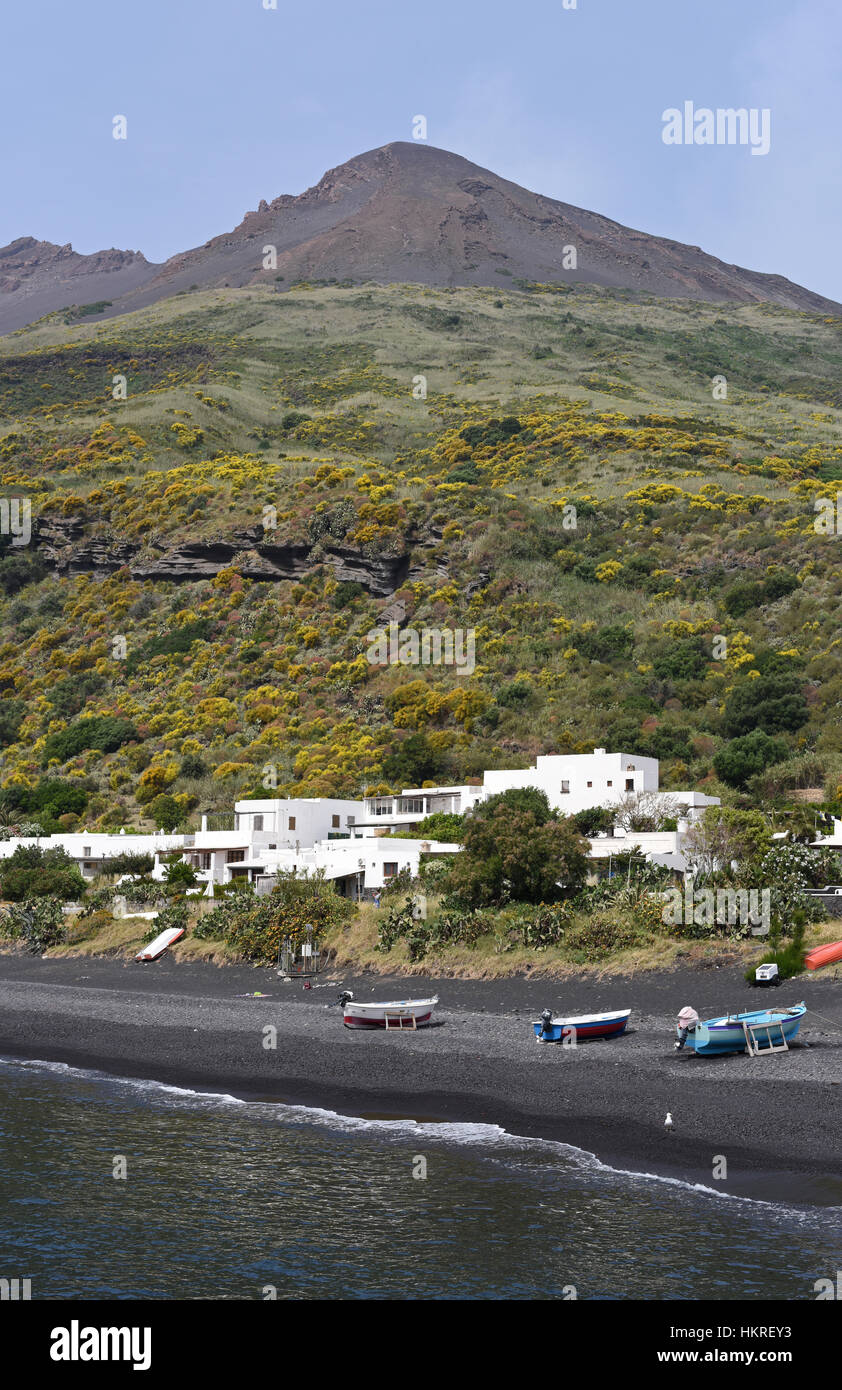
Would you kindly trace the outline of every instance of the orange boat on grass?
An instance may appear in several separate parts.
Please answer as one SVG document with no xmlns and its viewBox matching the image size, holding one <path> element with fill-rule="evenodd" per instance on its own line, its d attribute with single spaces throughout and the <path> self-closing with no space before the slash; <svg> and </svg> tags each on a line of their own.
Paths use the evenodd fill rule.
<svg viewBox="0 0 842 1390">
<path fill-rule="evenodd" d="M 807 952 L 805 956 L 805 964 L 809 970 L 815 970 L 829 964 L 842 961 L 842 940 L 816 947 Z"/>
</svg>

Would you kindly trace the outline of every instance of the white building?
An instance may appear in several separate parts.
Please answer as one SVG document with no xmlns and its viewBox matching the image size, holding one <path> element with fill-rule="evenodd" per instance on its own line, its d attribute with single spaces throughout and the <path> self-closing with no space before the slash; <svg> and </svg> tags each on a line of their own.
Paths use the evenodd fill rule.
<svg viewBox="0 0 842 1390">
<path fill-rule="evenodd" d="M 416 876 L 422 855 L 458 853 L 458 844 L 393 837 L 395 831 L 412 830 L 433 812 L 466 813 L 493 794 L 514 788 L 534 787 L 545 792 L 551 807 L 567 814 L 610 804 L 642 792 L 678 807 L 676 831 L 640 832 L 615 830 L 613 835 L 591 840 L 591 856 L 602 859 L 636 845 L 654 861 L 683 868 L 682 848 L 689 823 L 719 799 L 696 792 L 659 792 L 657 760 L 597 749 L 592 754 L 538 756 L 535 768 L 486 772 L 481 786 L 468 784 L 404 789 L 401 793 L 356 800 L 325 798 L 268 798 L 235 802 L 233 830 L 208 830 L 206 815 L 198 831 L 186 834 L 81 832 L 0 841 L 0 858 L 11 856 L 19 845 L 63 848 L 88 880 L 109 871 L 109 860 L 124 854 L 147 854 L 153 861 L 152 876 L 162 880 L 173 852 L 195 868 L 201 884 L 225 884 L 240 876 L 264 886 L 283 872 L 311 875 L 320 871 L 348 896 L 370 896 L 407 867 Z"/>
<path fill-rule="evenodd" d="M 276 848 L 292 848 L 314 845 L 317 841 L 350 836 L 355 825 L 363 816 L 365 802 L 355 800 L 340 800 L 331 798 L 273 799 L 240 800 L 235 803 L 235 829 L 248 837 L 264 833 Z"/>
<path fill-rule="evenodd" d="M 413 839 L 395 839 L 371 836 L 352 840 L 323 842 L 299 853 L 293 861 L 288 852 L 272 863 L 266 873 L 256 878 L 258 893 L 270 891 L 278 872 L 294 870 L 300 875 L 309 876 L 319 874 L 333 883 L 340 894 L 356 899 L 373 896 L 405 869 L 413 878 L 418 876 L 422 856 L 457 854 L 461 848 L 459 844 Z"/>
<path fill-rule="evenodd" d="M 428 816 L 437 812 L 463 814 L 484 798 L 486 794 L 480 785 L 462 785 L 414 788 L 404 789 L 400 794 L 387 794 L 364 799 L 364 810 L 352 832 L 356 837 L 388 834 L 393 830 L 413 829 Z"/>
<path fill-rule="evenodd" d="M 484 773 L 482 793 L 488 796 L 514 788 L 530 787 L 544 791 L 552 808 L 569 815 L 600 806 L 607 807 L 629 796 L 647 792 L 664 799 L 666 804 L 677 803 L 679 816 L 688 820 L 697 819 L 708 805 L 719 805 L 719 799 L 694 791 L 662 792 L 659 788 L 659 763 L 657 759 L 622 753 L 610 753 L 598 747 L 590 754 L 550 755 L 537 757 L 535 767 L 521 770 L 495 770 Z"/>
</svg>

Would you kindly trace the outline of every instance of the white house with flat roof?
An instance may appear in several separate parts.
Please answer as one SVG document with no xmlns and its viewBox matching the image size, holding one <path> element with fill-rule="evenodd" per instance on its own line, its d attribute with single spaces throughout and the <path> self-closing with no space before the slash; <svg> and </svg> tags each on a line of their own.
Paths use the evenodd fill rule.
<svg viewBox="0 0 842 1390">
<path fill-rule="evenodd" d="M 319 874 L 333 883 L 339 894 L 356 899 L 370 898 L 404 870 L 417 877 L 423 856 L 452 855 L 460 853 L 461 845 L 437 841 L 369 836 L 351 840 L 323 842 L 293 855 L 286 850 L 255 880 L 259 893 L 270 892 L 279 872 L 294 870 L 298 875 L 309 876 Z"/>
<path fill-rule="evenodd" d="M 416 875 L 422 854 L 458 854 L 460 846 L 445 842 L 393 838 L 395 832 L 412 830 L 433 812 L 464 814 L 495 793 L 518 787 L 535 787 L 545 792 L 551 806 L 567 814 L 610 804 L 643 792 L 677 807 L 677 830 L 656 832 L 620 831 L 591 840 L 591 857 L 602 858 L 637 843 L 649 856 L 678 867 L 687 826 L 718 799 L 698 792 L 659 792 L 657 760 L 597 749 L 590 755 L 541 755 L 533 768 L 487 771 L 482 783 L 404 789 L 401 793 L 355 800 L 327 798 L 282 798 L 246 799 L 235 802 L 233 830 L 209 830 L 203 815 L 199 831 L 184 833 L 112 833 L 92 831 L 0 840 L 0 858 L 11 856 L 19 845 L 39 845 L 44 849 L 60 847 L 76 862 L 86 880 L 109 872 L 109 860 L 120 854 L 148 854 L 153 861 L 152 877 L 164 878 L 167 857 L 175 852 L 194 867 L 202 884 L 224 884 L 240 877 L 264 883 L 284 871 L 309 874 L 321 871 L 336 883 L 338 890 L 351 896 L 370 895 L 407 867 Z"/>
<path fill-rule="evenodd" d="M 364 813 L 364 801 L 325 798 L 268 798 L 235 801 L 235 829 L 246 836 L 267 834 L 276 847 L 312 846 L 318 841 L 349 836 Z"/>
<path fill-rule="evenodd" d="M 393 830 L 413 829 L 428 816 L 437 812 L 463 814 L 486 797 L 481 785 L 463 785 L 411 788 L 396 794 L 386 794 L 365 798 L 363 813 L 351 833 L 358 837 L 389 834 Z"/>
<path fill-rule="evenodd" d="M 537 757 L 534 768 L 518 770 L 495 770 L 484 773 L 482 790 L 486 797 L 515 788 L 535 788 L 544 791 L 552 808 L 569 815 L 600 806 L 607 807 L 627 797 L 646 792 L 678 804 L 680 816 L 689 820 L 696 819 L 708 805 L 719 805 L 719 799 L 694 791 L 659 791 L 659 763 L 657 759 L 622 753 L 610 753 L 599 747 L 590 754 L 545 755 Z"/>
</svg>

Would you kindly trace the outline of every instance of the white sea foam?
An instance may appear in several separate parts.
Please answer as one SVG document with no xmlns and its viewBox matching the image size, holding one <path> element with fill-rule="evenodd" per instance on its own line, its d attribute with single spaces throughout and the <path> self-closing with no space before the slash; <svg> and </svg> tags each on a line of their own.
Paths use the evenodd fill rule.
<svg viewBox="0 0 842 1390">
<path fill-rule="evenodd" d="M 434 1121 L 408 1117 L 387 1118 L 346 1115 L 327 1108 L 258 1100 L 245 1100 L 225 1092 L 202 1091 L 144 1078 L 116 1077 L 98 1070 L 79 1068 L 60 1062 L 0 1057 L 0 1066 L 54 1073 L 150 1094 L 183 1106 L 224 1107 L 235 1105 L 256 1118 L 298 1126 L 319 1127 L 341 1132 L 377 1135 L 381 1137 L 465 1146 L 483 1151 L 483 1157 L 497 1159 L 507 1167 L 517 1166 L 517 1158 L 545 1158 L 556 1157 L 591 1174 L 645 1184 L 663 1184 L 699 1196 L 764 1208 L 803 1219 L 842 1214 L 842 1206 L 804 1208 L 733 1193 L 673 1176 L 621 1168 L 604 1162 L 593 1153 L 559 1140 L 513 1134 L 498 1125 L 489 1123 Z"/>
</svg>

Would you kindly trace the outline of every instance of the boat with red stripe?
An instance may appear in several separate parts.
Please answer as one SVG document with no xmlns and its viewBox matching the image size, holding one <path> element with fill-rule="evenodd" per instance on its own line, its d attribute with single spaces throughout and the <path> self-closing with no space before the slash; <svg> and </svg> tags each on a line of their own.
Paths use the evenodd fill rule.
<svg viewBox="0 0 842 1390">
<path fill-rule="evenodd" d="M 438 995 L 423 999 L 408 999 L 378 1002 L 368 1002 L 356 1001 L 351 991 L 344 991 L 339 1000 L 343 1008 L 343 1021 L 346 1028 L 367 1029 L 377 1028 L 400 1031 L 406 1029 L 412 1030 L 430 1025 L 434 1009 L 438 1002 Z"/>
<path fill-rule="evenodd" d="M 540 1019 L 533 1021 L 533 1029 L 538 1043 L 565 1043 L 574 1044 L 580 1041 L 618 1036 L 625 1031 L 631 1013 L 630 1009 L 576 1016 L 554 1017 L 549 1010 L 544 1010 Z"/>
</svg>

